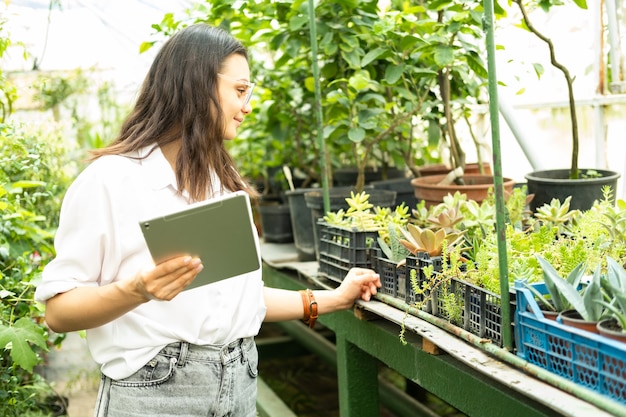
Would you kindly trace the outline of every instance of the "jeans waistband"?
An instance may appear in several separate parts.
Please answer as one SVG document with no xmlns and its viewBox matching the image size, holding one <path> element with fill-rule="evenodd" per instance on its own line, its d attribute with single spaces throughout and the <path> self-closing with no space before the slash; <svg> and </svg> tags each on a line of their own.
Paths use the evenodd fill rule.
<svg viewBox="0 0 626 417">
<path fill-rule="evenodd" d="M 175 358 L 177 366 L 184 366 L 188 360 L 207 362 L 219 362 L 225 365 L 236 360 L 246 361 L 246 354 L 254 345 L 254 339 L 251 337 L 238 339 L 228 344 L 220 345 L 197 345 L 186 342 L 178 342 L 172 343 L 166 346 L 161 350 L 161 354 Z"/>
</svg>

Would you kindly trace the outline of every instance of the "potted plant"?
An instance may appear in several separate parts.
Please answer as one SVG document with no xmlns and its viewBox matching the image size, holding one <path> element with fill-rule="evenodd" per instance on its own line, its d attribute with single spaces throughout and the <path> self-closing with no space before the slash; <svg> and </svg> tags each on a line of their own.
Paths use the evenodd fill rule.
<svg viewBox="0 0 626 417">
<path fill-rule="evenodd" d="M 624 342 L 626 342 L 626 271 L 623 265 L 618 264 L 613 258 L 607 256 L 607 273 L 603 280 L 604 284 L 603 287 L 607 292 L 607 297 L 609 301 L 603 300 L 597 301 L 608 310 L 610 317 L 603 319 L 597 323 L 597 329 L 599 333 L 607 337 Z"/>
<path fill-rule="evenodd" d="M 556 309 L 560 309 L 560 317 L 564 324 L 572 325 L 589 331 L 596 332 L 596 325 L 603 313 L 603 308 L 600 302 L 603 296 L 600 281 L 600 266 L 597 267 L 588 285 L 581 285 L 581 280 L 585 271 L 584 264 L 578 264 L 565 280 L 553 267 L 553 266 L 540 255 L 536 255 L 542 267 L 545 283 L 551 295 L 551 300 Z M 550 305 L 544 298 L 540 297 L 546 306 Z"/>
<path fill-rule="evenodd" d="M 522 15 L 522 26 L 548 45 L 551 64 L 561 72 L 566 83 L 568 92 L 568 101 L 571 129 L 572 150 L 570 167 L 565 169 L 556 169 L 531 172 L 525 176 L 528 184 L 529 193 L 536 195 L 531 203 L 531 209 L 535 209 L 546 203 L 550 202 L 553 197 L 562 201 L 569 196 L 573 196 L 571 206 L 576 209 L 589 209 L 595 200 L 602 198 L 602 186 L 609 185 L 616 189 L 617 181 L 620 175 L 613 171 L 598 169 L 581 169 L 578 164 L 579 156 L 579 138 L 578 125 L 573 87 L 574 78 L 563 64 L 557 60 L 553 42 L 533 25 L 525 4 L 524 0 L 512 0 L 518 7 Z M 548 11 L 554 6 L 564 4 L 560 1 L 549 0 L 537 3 L 544 11 Z M 579 7 L 587 9 L 586 0 L 572 0 Z"/>
</svg>

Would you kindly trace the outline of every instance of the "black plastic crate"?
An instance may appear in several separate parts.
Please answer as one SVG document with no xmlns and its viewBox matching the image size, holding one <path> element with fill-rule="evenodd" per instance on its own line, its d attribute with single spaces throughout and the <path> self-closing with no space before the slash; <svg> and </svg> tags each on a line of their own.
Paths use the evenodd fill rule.
<svg viewBox="0 0 626 417">
<path fill-rule="evenodd" d="M 382 287 L 378 290 L 381 293 L 405 300 L 406 276 L 406 266 L 397 267 L 397 263 L 386 258 L 380 248 L 376 247 L 373 248 L 372 267 L 380 276 Z"/>
<path fill-rule="evenodd" d="M 444 276 L 437 271 L 433 276 L 435 281 L 432 285 L 432 290 L 431 294 L 432 300 L 432 314 L 445 320 L 459 327 L 464 327 L 466 311 L 465 293 L 466 287 L 465 283 L 457 280 L 453 278 Z"/>
<path fill-rule="evenodd" d="M 352 267 L 359 267 L 370 268 L 370 265 L 365 265 L 351 264 L 339 258 L 338 258 L 320 253 L 320 256 L 318 274 L 336 282 L 342 282 L 345 276 Z"/>
<path fill-rule="evenodd" d="M 421 310 L 428 312 L 432 312 L 432 307 L 431 303 L 430 290 L 426 289 L 423 293 L 416 293 L 414 289 L 411 280 L 412 271 L 414 271 L 415 278 L 418 288 L 423 288 L 424 283 L 428 281 L 424 271 L 424 267 L 432 266 L 434 272 L 441 272 L 442 266 L 441 257 L 431 257 L 426 253 L 421 252 L 415 255 L 409 255 L 406 259 L 406 283 L 405 300 L 408 305 L 419 306 Z"/>
<path fill-rule="evenodd" d="M 477 286 L 454 278 L 442 278 L 434 294 L 434 315 L 448 321 L 481 338 L 489 339 L 492 343 L 503 346 L 502 330 L 502 305 L 500 296 Z M 510 292 L 510 319 L 513 324 L 515 309 L 515 295 Z"/>
<path fill-rule="evenodd" d="M 418 253 L 417 255 L 407 257 L 407 278 L 406 303 L 414 305 L 422 305 L 421 309 L 464 329 L 475 335 L 490 340 L 495 344 L 502 346 L 502 308 L 500 296 L 484 289 L 456 278 L 442 276 L 443 265 L 441 256 L 431 257 L 425 253 Z M 411 270 L 415 270 L 417 283 L 420 288 L 427 279 L 423 271 L 424 267 L 432 265 L 434 273 L 430 284 L 431 290 L 421 294 L 416 294 L 410 282 Z M 513 323 L 515 308 L 515 293 L 510 291 L 510 318 Z M 465 265 L 461 265 L 462 270 Z"/>
<path fill-rule="evenodd" d="M 319 274 L 334 281 L 341 282 L 349 270 L 354 267 L 372 268 L 372 252 L 378 235 L 378 231 L 360 231 L 356 229 L 350 229 L 330 225 L 321 220 L 318 221 L 319 235 Z"/>
<path fill-rule="evenodd" d="M 473 285 L 469 283 L 464 283 L 465 287 L 465 317 L 466 321 L 465 328 L 471 333 L 484 338 L 489 339 L 495 344 L 502 346 L 502 304 L 500 295 L 495 294 L 482 288 Z M 510 322 L 513 323 L 516 305 L 516 296 L 514 292 L 509 292 L 509 300 Z"/>
</svg>

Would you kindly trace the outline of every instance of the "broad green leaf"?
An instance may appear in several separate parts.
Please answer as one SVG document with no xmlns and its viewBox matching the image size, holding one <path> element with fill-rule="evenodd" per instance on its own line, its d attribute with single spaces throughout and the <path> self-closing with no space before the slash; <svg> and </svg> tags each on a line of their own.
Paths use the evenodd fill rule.
<svg viewBox="0 0 626 417">
<path fill-rule="evenodd" d="M 43 329 L 37 326 L 30 318 L 22 317 L 16 321 L 13 326 L 6 326 L 0 325 L 0 347 L 10 350 L 12 360 L 18 365 L 29 372 L 32 372 L 33 367 L 38 363 L 38 359 L 30 344 L 34 344 L 45 350 L 47 349 L 43 333 Z"/>
<path fill-rule="evenodd" d="M 537 76 L 538 79 L 540 79 L 542 75 L 543 75 L 545 71 L 543 66 L 541 64 L 537 63 L 533 63 L 533 67 Z"/>
<path fill-rule="evenodd" d="M 559 274 L 551 264 L 539 255 L 535 255 L 541 265 L 543 271 L 544 281 L 547 288 L 552 297 L 555 308 L 560 312 L 565 310 L 569 307 L 564 303 L 567 302 L 584 317 L 588 314 L 587 313 L 583 299 L 577 289 L 559 275 Z"/>
<path fill-rule="evenodd" d="M 351 141 L 357 143 L 362 141 L 365 137 L 365 130 L 360 127 L 354 127 L 356 128 L 351 128 L 348 133 L 348 136 Z"/>
<path fill-rule="evenodd" d="M 608 273 L 607 277 L 611 283 L 614 287 L 622 291 L 626 291 L 626 270 L 611 257 L 607 257 L 607 263 Z"/>
<path fill-rule="evenodd" d="M 360 92 L 365 89 L 369 86 L 370 82 L 369 74 L 365 71 L 357 71 L 349 80 L 349 85 L 355 89 L 356 91 Z"/>
<path fill-rule="evenodd" d="M 377 48 L 375 49 L 370 51 L 365 55 L 361 61 L 361 67 L 365 67 L 366 66 L 378 58 L 386 52 L 386 49 L 382 48 Z"/>
<path fill-rule="evenodd" d="M 311 92 L 314 92 L 315 90 L 315 81 L 314 77 L 307 77 L 304 84 L 306 89 Z"/>
<path fill-rule="evenodd" d="M 454 52 L 452 47 L 446 46 L 440 46 L 435 49 L 433 56 L 435 62 L 438 66 L 442 68 L 446 67 L 450 65 L 454 62 Z"/>
<path fill-rule="evenodd" d="M 591 283 L 586 288 L 583 295 L 583 299 L 585 307 L 586 316 L 579 312 L 585 321 L 599 321 L 603 310 L 602 305 L 598 302 L 603 299 L 602 289 L 600 283 L 600 267 L 598 267 L 594 273 Z"/>
<path fill-rule="evenodd" d="M 341 55 L 351 68 L 356 69 L 360 69 L 360 60 L 357 53 L 354 51 L 345 51 L 341 50 Z"/>
<path fill-rule="evenodd" d="M 302 28 L 308 21 L 308 15 L 298 15 L 300 16 L 295 16 L 289 20 L 289 29 L 292 31 L 296 31 Z"/>
<path fill-rule="evenodd" d="M 405 68 L 405 64 L 402 64 L 398 65 L 391 65 L 386 68 L 385 73 L 385 78 L 386 82 L 390 84 L 394 84 L 399 80 L 402 75 Z"/>
<path fill-rule="evenodd" d="M 143 53 L 149 50 L 153 46 L 155 42 L 143 42 L 140 44 L 139 53 Z"/>
<path fill-rule="evenodd" d="M 488 78 L 488 73 L 479 57 L 473 54 L 468 54 L 466 57 L 469 68 L 471 68 L 474 73 L 480 77 L 486 79 Z"/>
</svg>

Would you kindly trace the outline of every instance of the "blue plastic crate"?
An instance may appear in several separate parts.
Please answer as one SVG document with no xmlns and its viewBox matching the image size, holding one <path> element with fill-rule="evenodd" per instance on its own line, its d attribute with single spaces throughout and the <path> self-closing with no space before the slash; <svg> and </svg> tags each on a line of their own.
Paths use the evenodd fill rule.
<svg viewBox="0 0 626 417">
<path fill-rule="evenodd" d="M 605 337 L 601 335 L 582 330 L 545 318 L 531 292 L 520 282 L 515 282 L 517 297 L 517 308 L 515 316 L 515 336 L 518 356 L 533 364 L 615 400 L 626 405 L 626 344 Z M 547 292 L 544 284 L 533 284 L 534 288 L 543 294 Z"/>
</svg>

